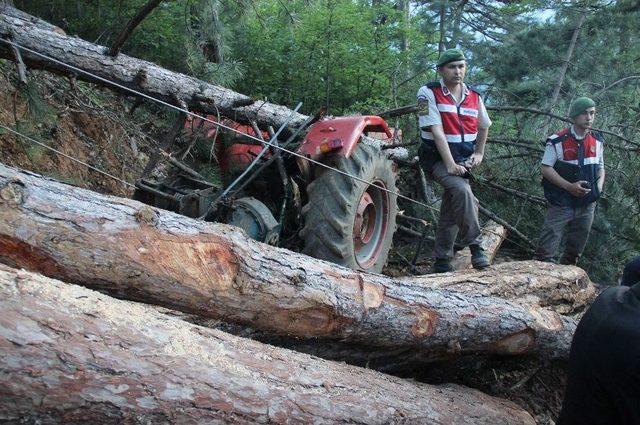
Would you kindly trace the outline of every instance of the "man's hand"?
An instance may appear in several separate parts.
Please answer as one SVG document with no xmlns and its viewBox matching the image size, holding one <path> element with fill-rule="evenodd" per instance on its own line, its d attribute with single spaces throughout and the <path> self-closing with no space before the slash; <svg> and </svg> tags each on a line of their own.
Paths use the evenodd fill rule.
<svg viewBox="0 0 640 425">
<path fill-rule="evenodd" d="M 467 168 L 463 166 L 456 163 L 452 163 L 452 164 L 447 166 L 447 172 L 451 175 L 459 176 L 463 176 L 468 172 Z"/>
<path fill-rule="evenodd" d="M 591 189 L 584 187 L 583 188 L 583 184 L 588 184 L 588 182 L 586 181 L 579 181 L 572 183 L 564 189 L 566 190 L 572 195 L 580 198 L 585 196 L 591 192 Z"/>
<path fill-rule="evenodd" d="M 468 169 L 472 169 L 478 166 L 482 163 L 483 158 L 483 154 L 475 152 L 474 152 L 465 163 Z"/>
</svg>

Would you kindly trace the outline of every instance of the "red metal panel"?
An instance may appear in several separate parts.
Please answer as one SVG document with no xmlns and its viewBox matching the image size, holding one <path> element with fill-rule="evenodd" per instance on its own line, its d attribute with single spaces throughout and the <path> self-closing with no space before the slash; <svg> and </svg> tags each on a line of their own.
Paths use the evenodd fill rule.
<svg viewBox="0 0 640 425">
<path fill-rule="evenodd" d="M 251 136 L 255 136 L 255 132 L 251 126 L 242 124 L 224 117 L 219 121 L 217 117 L 213 115 L 207 115 L 207 121 L 200 118 L 187 117 L 184 126 L 186 130 L 194 132 L 201 131 L 204 137 L 213 140 L 215 144 L 214 153 L 222 173 L 238 173 L 244 170 L 262 150 L 263 146 L 240 143 L 235 143 L 227 147 L 222 143 L 221 139 L 217 138 L 218 132 L 229 131 L 224 129 L 220 129 L 215 123 L 220 122 L 224 125 L 240 132 Z M 269 140 L 269 134 L 265 131 L 261 131 L 264 140 Z M 271 155 L 267 152 L 265 158 Z"/>
<path fill-rule="evenodd" d="M 368 132 L 373 132 L 384 133 L 390 140 L 392 137 L 392 133 L 387 124 L 381 117 L 375 116 L 349 116 L 347 117 L 341 117 L 320 121 L 314 124 L 306 136 L 304 141 L 298 150 L 299 153 L 307 155 L 314 159 L 318 159 L 322 154 L 320 146 L 324 143 L 336 143 L 341 142 L 342 146 L 339 152 L 346 157 L 350 156 L 358 143 L 362 134 Z"/>
</svg>

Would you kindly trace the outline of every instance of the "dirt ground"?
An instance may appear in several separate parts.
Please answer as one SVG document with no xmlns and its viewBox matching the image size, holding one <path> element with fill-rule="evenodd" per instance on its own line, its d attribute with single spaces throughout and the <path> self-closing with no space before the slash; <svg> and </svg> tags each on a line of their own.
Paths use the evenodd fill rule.
<svg viewBox="0 0 640 425">
<path fill-rule="evenodd" d="M 14 80 L 10 65 L 5 62 L 1 65 L 0 91 L 6 95 L 0 97 L 0 123 L 14 129 L 60 152 L 56 153 L 33 142 L 0 129 L 0 158 L 4 164 L 36 172 L 81 187 L 104 193 L 130 197 L 134 190 L 122 182 L 133 183 L 140 174 L 148 157 L 143 152 L 150 143 L 140 130 L 125 118 L 126 107 L 118 97 L 106 92 L 87 93 L 88 88 L 75 86 L 67 79 L 37 72 L 27 87 L 21 87 Z M 75 158 L 113 176 L 104 175 L 63 155 Z M 109 101 L 101 108 L 97 101 Z"/>
</svg>

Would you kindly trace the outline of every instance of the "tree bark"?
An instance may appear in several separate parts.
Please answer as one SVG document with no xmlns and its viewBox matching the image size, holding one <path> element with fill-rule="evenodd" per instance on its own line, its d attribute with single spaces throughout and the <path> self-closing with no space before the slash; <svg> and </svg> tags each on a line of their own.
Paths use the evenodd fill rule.
<svg viewBox="0 0 640 425">
<path fill-rule="evenodd" d="M 251 240 L 240 229 L 222 224 L 207 223 L 153 208 L 135 201 L 101 195 L 0 165 L 0 261 L 134 300 L 140 300 L 199 315 L 247 325 L 272 334 L 339 342 L 386 349 L 411 349 L 427 361 L 469 353 L 508 355 L 530 354 L 548 358 L 566 358 L 576 321 L 535 304 L 552 302 L 547 293 L 563 293 L 563 299 L 586 297 L 594 290 L 585 273 L 576 267 L 549 266 L 536 262 L 527 262 L 509 266 L 518 270 L 508 288 L 502 287 L 509 279 L 499 266 L 485 271 L 401 279 L 359 272 Z M 523 304 L 492 295 L 513 290 L 526 292 L 530 285 L 534 291 L 537 303 Z M 544 267 L 558 271 L 555 275 L 547 270 L 539 274 L 537 270 Z M 561 274 L 566 270 L 571 271 L 571 280 Z"/>
<path fill-rule="evenodd" d="M 442 1 L 440 4 L 439 13 L 439 32 L 438 53 L 438 57 L 445 51 L 446 47 L 446 29 L 445 25 L 446 9 L 446 2 Z"/>
<path fill-rule="evenodd" d="M 53 30 L 51 25 L 44 23 L 34 18 L 29 20 L 28 15 L 7 6 L 0 11 L 0 35 L 4 38 L 13 33 L 12 41 L 20 45 L 92 74 L 93 76 L 77 71 L 22 49 L 22 56 L 28 66 L 66 74 L 73 74 L 79 78 L 105 86 L 132 95 L 127 89 L 132 89 L 174 105 L 186 104 L 190 110 L 214 114 L 220 113 L 234 120 L 246 122 L 253 120 L 257 122 L 261 128 L 278 127 L 287 121 L 290 129 L 299 126 L 307 117 L 282 106 L 263 101 L 256 101 L 248 96 L 203 81 L 189 76 L 164 69 L 152 63 L 121 54 L 115 57 L 107 56 L 108 48 L 76 38 L 68 37 Z M 5 42 L 0 42 L 0 56 L 12 60 L 11 46 Z M 125 88 L 115 86 L 105 81 L 117 83 Z"/>
<path fill-rule="evenodd" d="M 475 294 L 485 296 L 494 296 L 532 306 L 548 308 L 558 313 L 568 315 L 574 315 L 583 311 L 594 299 L 596 295 L 595 287 L 591 283 L 585 271 L 580 268 L 572 266 L 562 266 L 551 263 L 535 261 L 514 261 L 496 265 L 480 271 L 469 269 L 440 275 L 437 279 L 432 275 L 408 278 L 404 278 L 416 285 L 423 285 L 432 290 L 443 290 L 463 294 Z"/>
<path fill-rule="evenodd" d="M 402 25 L 401 27 L 402 29 L 400 44 L 400 50 L 404 52 L 408 51 L 410 46 L 409 35 L 410 22 L 411 18 L 411 13 L 410 11 L 411 7 L 410 0 L 400 0 L 397 4 L 397 8 L 401 11 L 402 15 L 401 21 Z M 406 71 L 404 76 L 405 78 L 408 76 Z"/>
<path fill-rule="evenodd" d="M 0 15 L 4 15 L 22 20 L 31 22 L 39 27 L 47 30 L 56 32 L 60 34 L 65 35 L 64 30 L 41 19 L 15 8 L 12 0 L 7 0 L 4 4 L 0 3 Z M 3 31 L 2 35 L 5 36 L 6 35 Z"/>
<path fill-rule="evenodd" d="M 572 37 L 566 53 L 566 56 L 563 62 L 562 66 L 558 75 L 558 79 L 554 87 L 553 93 L 547 109 L 550 112 L 556 104 L 570 63 L 573 56 L 579 33 L 587 17 L 587 12 L 585 11 L 579 15 L 576 26 L 572 34 Z M 542 134 L 547 134 L 546 132 Z"/>
<path fill-rule="evenodd" d="M 144 305 L 111 298 L 90 290 L 0 265 L 0 350 L 0 421 L 20 423 L 224 423 L 228 422 L 369 423 L 415 422 L 441 424 L 534 424 L 533 418 L 514 403 L 489 396 L 478 391 L 455 385 L 430 386 L 265 345 L 169 318 Z"/>
<path fill-rule="evenodd" d="M 482 227 L 482 247 L 490 261 L 492 264 L 499 248 L 507 235 L 505 227 L 491 220 L 490 220 Z M 470 249 L 468 247 L 458 252 L 452 262 L 453 270 L 460 270 L 472 268 Z"/>
</svg>

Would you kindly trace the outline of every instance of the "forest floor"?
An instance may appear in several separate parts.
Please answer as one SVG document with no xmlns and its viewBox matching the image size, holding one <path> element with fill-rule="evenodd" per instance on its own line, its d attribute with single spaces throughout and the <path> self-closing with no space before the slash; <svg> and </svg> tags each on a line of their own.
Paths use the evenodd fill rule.
<svg viewBox="0 0 640 425">
<path fill-rule="evenodd" d="M 143 111 L 131 112 L 133 100 L 96 87 L 44 72 L 31 72 L 28 86 L 18 85 L 12 62 L 0 60 L 0 91 L 6 95 L 0 97 L 0 123 L 17 130 L 48 146 L 91 165 L 117 178 L 108 177 L 34 143 L 15 136 L 6 130 L 0 128 L 0 161 L 7 165 L 27 170 L 84 188 L 111 195 L 130 197 L 134 189 L 121 181 L 132 184 L 141 174 L 164 128 L 153 114 Z M 456 361 L 429 365 L 405 372 L 404 377 L 434 384 L 453 382 L 475 388 L 495 396 L 511 399 L 532 413 L 540 424 L 551 424 L 559 412 L 566 375 L 564 362 L 542 363 L 536 359 L 472 358 L 467 357 Z M 428 260 L 420 260 L 417 272 L 426 272 L 430 265 Z M 384 271 L 396 276 L 402 272 L 401 268 L 391 268 Z M 509 260 L 499 257 L 497 261 Z"/>
</svg>

